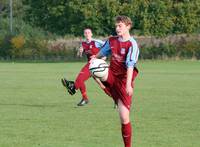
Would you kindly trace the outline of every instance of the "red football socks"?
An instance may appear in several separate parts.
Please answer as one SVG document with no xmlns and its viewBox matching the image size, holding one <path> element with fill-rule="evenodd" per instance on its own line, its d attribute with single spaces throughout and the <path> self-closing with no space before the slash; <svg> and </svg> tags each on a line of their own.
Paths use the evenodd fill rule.
<svg viewBox="0 0 200 147">
<path fill-rule="evenodd" d="M 85 91 L 83 94 L 82 92 L 82 97 L 85 101 L 86 100 L 88 99 L 87 94 Z"/>
<path fill-rule="evenodd" d="M 132 130 L 131 123 L 130 122 L 126 124 L 122 124 L 122 129 L 121 127 L 122 135 L 125 147 L 131 147 L 131 142 Z"/>
</svg>

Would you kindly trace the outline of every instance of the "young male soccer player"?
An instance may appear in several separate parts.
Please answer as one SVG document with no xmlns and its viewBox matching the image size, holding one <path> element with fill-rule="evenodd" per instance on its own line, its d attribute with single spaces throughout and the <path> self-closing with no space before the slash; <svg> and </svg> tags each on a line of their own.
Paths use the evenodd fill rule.
<svg viewBox="0 0 200 147">
<path fill-rule="evenodd" d="M 105 56 L 111 55 L 109 71 L 107 75 L 101 79 L 102 83 L 105 85 L 106 89 L 110 92 L 113 99 L 117 105 L 118 106 L 119 114 L 121 122 L 121 127 L 122 135 L 125 147 L 131 147 L 131 140 L 132 132 L 130 120 L 130 110 L 132 98 L 131 98 L 133 94 L 134 80 L 138 73 L 138 71 L 136 67 L 136 63 L 138 59 L 139 51 L 139 50 L 138 46 L 136 42 L 130 35 L 129 30 L 130 30 L 132 26 L 132 22 L 130 18 L 126 16 L 120 16 L 116 17 L 116 24 L 115 24 L 117 36 L 109 38 L 101 49 L 99 53 L 91 58 L 91 60 Z"/>
<path fill-rule="evenodd" d="M 78 89 L 81 91 L 82 97 L 81 101 L 76 105 L 81 106 L 83 106 L 89 102 L 87 94 L 86 89 L 85 81 L 89 79 L 91 76 L 89 69 L 89 62 L 87 62 L 87 64 L 82 68 L 77 77 L 75 81 L 76 82 L 66 80 L 65 78 L 61 79 L 63 86 L 65 86 L 70 94 L 72 95 L 75 94 Z M 86 41 L 84 41 L 81 43 L 81 47 L 79 49 L 78 54 L 81 58 L 82 56 L 82 54 L 85 53 L 87 57 L 88 61 L 89 61 L 91 56 L 94 55 L 95 55 L 99 52 L 99 48 L 103 46 L 104 42 L 100 40 L 94 40 L 92 37 L 92 31 L 90 28 L 86 28 L 85 30 L 84 28 L 84 35 L 86 39 Z"/>
</svg>

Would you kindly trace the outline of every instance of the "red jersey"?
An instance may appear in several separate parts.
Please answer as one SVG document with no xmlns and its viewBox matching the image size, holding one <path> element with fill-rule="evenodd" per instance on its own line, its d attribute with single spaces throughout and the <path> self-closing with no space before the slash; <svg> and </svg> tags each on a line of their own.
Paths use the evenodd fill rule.
<svg viewBox="0 0 200 147">
<path fill-rule="evenodd" d="M 116 37 L 110 37 L 103 47 L 102 46 L 101 52 L 100 50 L 101 55 L 106 56 L 110 54 L 111 54 L 110 66 L 110 70 L 112 70 L 114 75 L 119 77 L 121 78 L 126 77 L 127 69 L 129 67 L 134 67 L 137 61 L 138 57 L 139 51 L 136 41 L 132 38 L 131 38 L 127 41 L 122 42 L 118 36 Z"/>
<path fill-rule="evenodd" d="M 99 52 L 99 48 L 103 45 L 103 42 L 99 40 L 93 40 L 90 42 L 85 42 L 87 41 L 82 42 L 82 46 L 84 51 L 83 51 L 86 55 L 89 62 L 91 56 L 94 55 L 95 55 Z"/>
</svg>

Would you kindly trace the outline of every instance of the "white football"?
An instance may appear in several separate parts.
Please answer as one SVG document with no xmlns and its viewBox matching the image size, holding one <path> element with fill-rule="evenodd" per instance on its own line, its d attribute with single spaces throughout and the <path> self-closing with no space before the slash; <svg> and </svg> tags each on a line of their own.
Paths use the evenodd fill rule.
<svg viewBox="0 0 200 147">
<path fill-rule="evenodd" d="M 94 77 L 101 78 L 105 76 L 108 72 L 108 68 L 109 66 L 106 62 L 105 60 L 101 59 L 93 59 L 90 64 L 89 67 L 89 69 L 91 73 Z"/>
</svg>

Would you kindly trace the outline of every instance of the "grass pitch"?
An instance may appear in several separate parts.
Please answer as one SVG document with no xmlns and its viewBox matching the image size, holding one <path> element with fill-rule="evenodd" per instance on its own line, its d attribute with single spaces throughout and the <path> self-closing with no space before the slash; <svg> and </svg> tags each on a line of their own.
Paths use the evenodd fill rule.
<svg viewBox="0 0 200 147">
<path fill-rule="evenodd" d="M 63 76 L 73 80 L 84 63 L 0 63 L 0 147 L 123 147 L 121 136 L 120 125 L 117 110 L 113 108 L 113 101 L 103 93 L 93 79 L 87 80 L 88 95 L 90 99 L 90 104 L 85 107 L 76 107 L 76 103 L 80 100 L 81 96 L 79 92 L 74 96 L 68 95 L 62 86 L 60 80 Z M 133 146 L 140 147 L 200 147 L 200 61 L 141 61 L 138 66 L 140 71 L 139 77 L 136 79 L 131 116 L 134 131 L 133 142 Z"/>
</svg>

